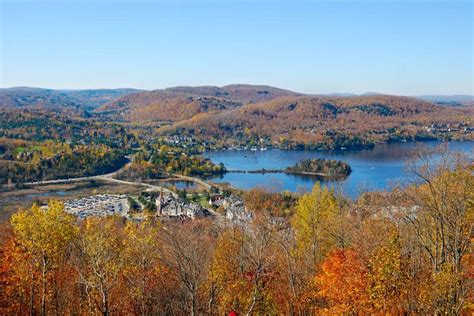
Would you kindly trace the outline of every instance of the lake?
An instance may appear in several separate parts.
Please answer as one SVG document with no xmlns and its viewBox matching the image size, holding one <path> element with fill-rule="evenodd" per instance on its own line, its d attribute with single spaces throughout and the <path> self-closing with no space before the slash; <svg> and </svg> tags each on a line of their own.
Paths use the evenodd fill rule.
<svg viewBox="0 0 474 316">
<path fill-rule="evenodd" d="M 204 156 L 211 159 L 216 164 L 221 162 L 230 170 L 284 169 L 295 164 L 299 161 L 312 158 L 322 158 L 340 160 L 349 164 L 352 169 L 351 175 L 343 181 L 320 181 L 324 185 L 328 185 L 343 192 L 354 199 L 363 191 L 389 190 L 396 184 L 409 180 L 409 176 L 405 171 L 405 162 L 410 157 L 411 153 L 419 144 L 413 143 L 391 143 L 377 145 L 374 149 L 355 151 L 313 151 L 291 150 L 269 149 L 265 151 L 241 151 L 233 150 L 206 152 Z M 218 177 L 208 179 L 215 182 L 226 182 L 234 187 L 242 189 L 250 189 L 256 187 L 264 187 L 273 191 L 289 190 L 294 192 L 310 190 L 317 180 L 313 177 L 279 173 L 258 174 L 254 173 L 234 173 L 230 172 Z M 446 142 L 450 151 L 459 151 L 473 155 L 474 142 L 454 142 Z M 442 143 L 438 141 L 423 142 L 423 146 L 436 147 Z"/>
<path fill-rule="evenodd" d="M 179 180 L 160 180 L 155 182 L 154 183 L 154 184 L 168 188 L 172 188 L 173 187 L 179 190 L 185 190 L 196 189 L 197 187 L 196 183 L 191 181 Z"/>
</svg>

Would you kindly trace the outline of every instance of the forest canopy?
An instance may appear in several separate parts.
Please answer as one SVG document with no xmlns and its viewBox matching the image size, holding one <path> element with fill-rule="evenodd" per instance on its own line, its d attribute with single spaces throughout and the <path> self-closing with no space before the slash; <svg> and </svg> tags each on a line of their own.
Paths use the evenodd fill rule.
<svg viewBox="0 0 474 316">
<path fill-rule="evenodd" d="M 367 193 L 356 201 L 349 200 L 332 190 L 316 184 L 312 191 L 298 196 L 254 190 L 244 197 L 252 211 L 252 220 L 243 225 L 221 225 L 209 219 L 172 222 L 150 217 L 142 221 L 125 221 L 117 217 L 90 218 L 80 221 L 65 213 L 61 202 L 52 200 L 46 208 L 35 206 L 14 215 L 10 223 L 2 228 L 0 262 L 0 314 L 111 314 L 115 313 L 140 314 L 192 314 L 223 315 L 234 311 L 241 314 L 471 314 L 473 310 L 472 281 L 472 234 L 474 207 L 474 180 L 472 162 L 459 155 L 444 154 L 435 164 L 421 155 L 416 163 L 408 165 L 416 178 L 413 183 L 386 193 Z"/>
</svg>

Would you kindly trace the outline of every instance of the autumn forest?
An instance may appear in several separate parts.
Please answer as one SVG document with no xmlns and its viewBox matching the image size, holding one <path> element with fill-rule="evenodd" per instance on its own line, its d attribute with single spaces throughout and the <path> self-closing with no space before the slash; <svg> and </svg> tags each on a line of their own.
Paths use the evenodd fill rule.
<svg viewBox="0 0 474 316">
<path fill-rule="evenodd" d="M 4 315 L 21 314 L 102 314 L 223 315 L 233 311 L 243 315 L 298 314 L 469 314 L 473 305 L 472 281 L 473 269 L 471 236 L 474 211 L 474 182 L 472 168 L 464 156 L 444 153 L 437 164 L 432 164 L 420 151 L 417 162 L 409 165 L 417 181 L 389 193 L 367 194 L 352 202 L 332 190 L 315 185 L 313 190 L 295 199 L 282 194 L 256 189 L 245 194 L 243 199 L 253 215 L 252 221 L 244 225 L 216 223 L 206 219 L 180 222 L 163 222 L 152 216 L 141 222 L 125 221 L 120 217 L 91 218 L 81 221 L 64 212 L 63 203 L 51 199 L 46 209 L 35 206 L 17 213 L 1 228 L 0 313 Z"/>
<path fill-rule="evenodd" d="M 232 316 L 393 315 L 474 316 L 474 87 L 473 22 L 474 0 L 333 1 L 329 0 L 145 0 L 0 0 L 0 316 L 95 316 L 148 315 Z"/>
<path fill-rule="evenodd" d="M 227 170 L 225 165 L 205 157 L 207 151 L 265 152 L 267 148 L 279 150 L 365 150 L 388 143 L 434 140 L 472 140 L 472 107 L 468 104 L 448 105 L 412 98 L 381 95 L 359 96 L 311 96 L 265 86 L 232 85 L 223 87 L 180 87 L 151 91 L 119 90 L 60 92 L 52 90 L 6 89 L 0 91 L 0 207 L 4 220 L 0 225 L 0 315 L 229 315 L 383 315 L 429 314 L 438 315 L 469 315 L 474 310 L 472 232 L 474 220 L 474 180 L 471 156 L 441 148 L 418 148 L 406 167 L 410 181 L 384 191 L 364 192 L 354 199 L 314 178 L 314 188 L 305 192 L 274 191 L 266 187 L 243 190 L 207 179 L 230 172 L 281 172 L 340 180 L 350 177 L 352 166 L 340 160 L 308 159 L 282 170 Z M 189 187 L 163 186 L 185 180 Z"/>
</svg>

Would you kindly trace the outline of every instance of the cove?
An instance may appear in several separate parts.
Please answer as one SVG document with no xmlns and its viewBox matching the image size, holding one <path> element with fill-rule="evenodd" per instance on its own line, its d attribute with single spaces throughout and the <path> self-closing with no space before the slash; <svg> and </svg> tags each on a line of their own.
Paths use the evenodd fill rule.
<svg viewBox="0 0 474 316">
<path fill-rule="evenodd" d="M 314 151 L 270 149 L 263 151 L 247 151 L 223 150 L 203 153 L 205 157 L 209 158 L 216 164 L 223 162 L 228 170 L 256 170 L 265 169 L 270 170 L 287 168 L 304 159 L 317 158 L 322 158 L 340 160 L 349 164 L 353 171 L 344 181 L 322 181 L 314 178 L 314 177 L 281 173 L 228 173 L 207 180 L 221 183 L 226 182 L 234 187 L 247 190 L 256 187 L 264 187 L 273 191 L 279 191 L 288 190 L 294 192 L 303 192 L 311 189 L 316 181 L 341 191 L 352 198 L 357 198 L 363 191 L 374 191 L 389 190 L 398 184 L 410 180 L 410 176 L 405 170 L 406 161 L 411 156 L 413 151 L 420 145 L 433 148 L 442 144 L 446 144 L 449 150 L 462 152 L 472 156 L 474 148 L 474 142 L 469 141 L 459 142 L 453 141 L 447 142 L 434 141 L 421 143 L 396 143 L 380 144 L 371 149 L 355 151 Z"/>
</svg>

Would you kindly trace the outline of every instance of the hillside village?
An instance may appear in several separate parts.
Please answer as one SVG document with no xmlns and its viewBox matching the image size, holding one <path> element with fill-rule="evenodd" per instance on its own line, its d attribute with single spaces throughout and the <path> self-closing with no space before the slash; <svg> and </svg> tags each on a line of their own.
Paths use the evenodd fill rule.
<svg viewBox="0 0 474 316">
<path fill-rule="evenodd" d="M 84 198 L 68 200 L 64 203 L 66 212 L 75 216 L 79 219 L 84 219 L 90 217 L 120 216 L 132 220 L 142 220 L 147 216 L 153 216 L 165 220 L 190 220 L 199 218 L 220 216 L 234 222 L 242 222 L 252 220 L 252 214 L 245 206 L 243 200 L 235 195 L 231 195 L 226 197 L 218 194 L 211 197 L 207 203 L 207 208 L 199 203 L 185 200 L 173 193 L 168 191 L 153 192 L 152 196 L 148 190 L 146 198 L 141 198 L 147 202 L 142 203 L 138 197 L 127 195 L 118 195 L 108 194 L 94 195 Z"/>
</svg>

